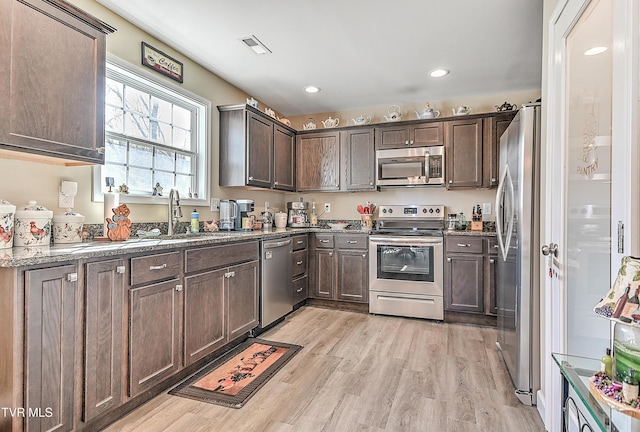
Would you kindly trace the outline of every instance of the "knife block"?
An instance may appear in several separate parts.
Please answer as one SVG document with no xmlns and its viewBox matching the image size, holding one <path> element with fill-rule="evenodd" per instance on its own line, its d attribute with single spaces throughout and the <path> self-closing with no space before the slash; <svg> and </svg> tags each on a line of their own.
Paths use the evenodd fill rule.
<svg viewBox="0 0 640 432">
<path fill-rule="evenodd" d="M 471 231 L 482 231 L 483 228 L 483 224 L 482 220 L 476 221 L 478 220 L 475 220 L 471 222 Z"/>
</svg>

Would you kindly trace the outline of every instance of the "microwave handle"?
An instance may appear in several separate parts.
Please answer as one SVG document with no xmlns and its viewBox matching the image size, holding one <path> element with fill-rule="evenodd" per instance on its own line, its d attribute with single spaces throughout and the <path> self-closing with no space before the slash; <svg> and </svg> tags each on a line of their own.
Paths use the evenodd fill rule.
<svg viewBox="0 0 640 432">
<path fill-rule="evenodd" d="M 430 167 L 430 154 L 427 150 L 427 152 L 425 152 L 425 177 L 426 183 L 429 183 Z"/>
</svg>

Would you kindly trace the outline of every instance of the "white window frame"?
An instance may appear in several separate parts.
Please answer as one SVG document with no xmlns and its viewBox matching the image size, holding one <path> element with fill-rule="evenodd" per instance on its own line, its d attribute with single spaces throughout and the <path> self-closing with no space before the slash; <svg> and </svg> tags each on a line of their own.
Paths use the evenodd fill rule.
<svg viewBox="0 0 640 432">
<path fill-rule="evenodd" d="M 205 206 L 209 204 L 210 190 L 210 140 L 211 102 L 178 86 L 160 79 L 153 74 L 143 69 L 110 54 L 107 54 L 107 67 L 113 67 L 116 72 L 133 79 L 140 78 L 145 81 L 145 86 L 152 91 L 169 92 L 171 98 L 185 101 L 191 104 L 201 105 L 196 114 L 198 119 L 191 134 L 197 134 L 197 152 L 196 181 L 198 185 L 197 198 L 180 195 L 181 203 L 196 206 Z M 120 194 L 120 203 L 151 204 L 164 204 L 168 201 L 169 187 L 163 191 L 163 196 Z M 94 165 L 93 170 L 92 195 L 92 202 L 104 202 L 102 188 L 105 179 L 102 173 L 103 165 Z M 117 183 L 115 188 L 116 192 L 119 186 Z"/>
</svg>

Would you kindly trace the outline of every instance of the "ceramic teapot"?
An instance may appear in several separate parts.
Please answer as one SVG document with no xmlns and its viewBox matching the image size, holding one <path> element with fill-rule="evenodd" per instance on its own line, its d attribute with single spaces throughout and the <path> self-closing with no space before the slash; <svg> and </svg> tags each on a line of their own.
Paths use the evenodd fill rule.
<svg viewBox="0 0 640 432">
<path fill-rule="evenodd" d="M 401 109 L 398 105 L 391 105 L 388 110 L 388 116 L 386 115 L 384 116 L 387 121 L 396 121 L 400 120 L 402 116 Z"/>
<path fill-rule="evenodd" d="M 317 127 L 315 122 L 313 118 L 308 118 L 307 122 L 304 124 L 303 125 L 303 130 L 315 130 Z"/>
<path fill-rule="evenodd" d="M 371 122 L 371 118 L 370 116 L 364 117 L 363 115 L 359 115 L 361 116 L 351 120 L 353 121 L 355 125 L 363 125 L 370 124 Z"/>
<path fill-rule="evenodd" d="M 498 106 L 497 105 L 495 106 L 498 112 L 499 111 L 510 111 L 518 109 L 516 104 L 511 104 L 505 101 L 502 105 Z"/>
<path fill-rule="evenodd" d="M 275 112 L 271 109 L 269 108 L 265 108 L 265 113 L 273 118 L 276 118 Z"/>
<path fill-rule="evenodd" d="M 258 108 L 258 101 L 251 97 L 252 98 L 247 98 L 246 101 L 247 105 L 249 105 L 255 108 Z"/>
<path fill-rule="evenodd" d="M 334 119 L 331 117 L 329 117 L 329 118 L 321 122 L 325 128 L 334 128 L 338 126 L 339 124 L 339 120 L 338 118 Z"/>
<path fill-rule="evenodd" d="M 429 107 L 429 104 L 427 103 L 424 109 L 420 112 L 416 110 L 415 112 L 418 119 L 430 119 L 437 118 L 441 115 L 439 110 L 435 110 Z"/>
<path fill-rule="evenodd" d="M 460 106 L 456 108 L 452 108 L 453 115 L 465 115 L 470 113 L 472 109 L 471 107 L 461 106 Z"/>
</svg>

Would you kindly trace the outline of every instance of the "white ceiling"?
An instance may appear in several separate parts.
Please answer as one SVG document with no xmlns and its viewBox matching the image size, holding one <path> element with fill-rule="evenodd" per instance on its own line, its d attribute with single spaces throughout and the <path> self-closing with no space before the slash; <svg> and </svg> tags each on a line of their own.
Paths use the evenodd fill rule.
<svg viewBox="0 0 640 432">
<path fill-rule="evenodd" d="M 543 0 L 326 0 L 322 1 L 298 0 L 226 0 L 153 0 L 97 0 L 102 4 L 165 43 L 286 116 L 338 111 L 374 106 L 450 99 L 467 96 L 535 90 L 541 87 L 542 28 Z M 272 54 L 258 56 L 239 40 L 253 34 L 271 50 Z M 452 70 L 448 76 L 438 79 L 430 78 L 428 73 L 437 67 Z M 322 88 L 319 94 L 307 94 L 302 89 L 310 84 Z M 188 80 L 189 69 L 183 73 Z"/>
</svg>

